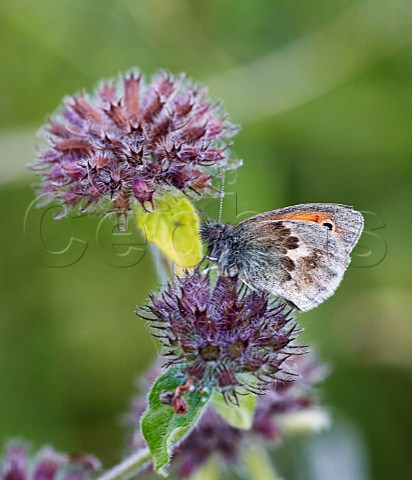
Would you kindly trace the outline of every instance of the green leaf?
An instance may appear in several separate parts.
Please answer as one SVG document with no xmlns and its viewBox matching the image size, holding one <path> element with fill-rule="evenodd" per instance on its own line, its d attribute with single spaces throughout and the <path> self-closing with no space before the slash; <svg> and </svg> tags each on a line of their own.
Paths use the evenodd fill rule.
<svg viewBox="0 0 412 480">
<path fill-rule="evenodd" d="M 314 407 L 310 409 L 306 409 L 299 412 L 293 412 L 276 415 L 276 422 L 282 430 L 285 435 L 309 435 L 329 429 L 331 426 L 331 420 L 330 413 L 324 409 Z"/>
<path fill-rule="evenodd" d="M 224 420 L 233 427 L 244 430 L 248 430 L 251 429 L 253 422 L 256 399 L 256 395 L 250 393 L 245 395 L 239 395 L 239 406 L 230 404 L 226 404 L 222 395 L 214 390 L 211 402 L 214 407 L 222 418 Z"/>
<path fill-rule="evenodd" d="M 211 458 L 207 463 L 202 465 L 190 478 L 190 480 L 220 480 L 220 467 L 218 462 L 216 458 Z"/>
<path fill-rule="evenodd" d="M 155 197 L 155 209 L 152 213 L 146 212 L 140 205 L 135 211 L 135 216 L 137 224 L 141 230 L 145 233 L 147 240 L 155 244 L 162 252 L 169 259 L 181 270 L 196 266 L 202 258 L 202 248 L 199 235 L 199 219 L 195 209 L 188 199 L 184 196 L 180 194 L 172 194 L 167 192 L 160 196 Z"/>
<path fill-rule="evenodd" d="M 246 467 L 249 473 L 248 478 L 252 478 L 255 480 L 280 480 L 280 478 L 262 446 L 259 447 L 253 447 L 248 449 L 245 455 L 245 461 Z"/>
<path fill-rule="evenodd" d="M 170 405 L 162 403 L 160 399 L 161 394 L 166 391 L 173 391 L 184 383 L 185 379 L 178 368 L 171 368 L 156 380 L 150 391 L 148 399 L 148 406 L 142 418 L 141 425 L 142 434 L 145 439 L 152 456 L 155 470 L 162 476 L 168 476 L 167 467 L 174 449 L 190 432 L 199 420 L 210 398 L 211 391 L 206 389 L 198 389 L 192 392 L 188 391 L 183 394 L 188 407 L 188 414 L 176 414 Z"/>
</svg>

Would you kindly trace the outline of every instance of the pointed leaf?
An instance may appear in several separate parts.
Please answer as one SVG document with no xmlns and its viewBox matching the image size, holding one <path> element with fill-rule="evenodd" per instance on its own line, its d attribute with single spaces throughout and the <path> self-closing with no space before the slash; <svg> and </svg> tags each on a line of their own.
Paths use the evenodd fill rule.
<svg viewBox="0 0 412 480">
<path fill-rule="evenodd" d="M 153 385 L 149 394 L 148 401 L 148 406 L 142 418 L 141 425 L 142 434 L 145 439 L 152 456 L 155 470 L 162 476 L 167 476 L 167 468 L 174 448 L 187 436 L 197 423 L 204 411 L 211 394 L 210 390 L 204 389 L 199 389 L 185 392 L 183 396 L 188 406 L 188 414 L 176 414 L 170 405 L 162 403 L 160 399 L 162 393 L 166 391 L 173 391 L 184 383 L 185 379 L 178 368 L 172 368 L 159 377 Z"/>
<path fill-rule="evenodd" d="M 250 393 L 246 395 L 239 395 L 239 406 L 225 403 L 223 396 L 219 393 L 215 391 L 213 393 L 211 402 L 214 407 L 222 418 L 224 420 L 233 427 L 244 430 L 248 430 L 252 427 L 254 416 L 254 412 L 256 400 L 256 395 Z"/>
<path fill-rule="evenodd" d="M 195 267 L 202 258 L 202 248 L 199 235 L 199 219 L 196 211 L 188 199 L 183 195 L 166 192 L 161 196 L 155 198 L 155 207 L 154 211 L 150 213 L 143 210 L 141 206 L 136 209 L 135 214 L 137 225 L 145 234 L 148 241 L 154 243 L 162 252 L 166 257 L 173 261 L 176 266 L 181 269 Z"/>
</svg>

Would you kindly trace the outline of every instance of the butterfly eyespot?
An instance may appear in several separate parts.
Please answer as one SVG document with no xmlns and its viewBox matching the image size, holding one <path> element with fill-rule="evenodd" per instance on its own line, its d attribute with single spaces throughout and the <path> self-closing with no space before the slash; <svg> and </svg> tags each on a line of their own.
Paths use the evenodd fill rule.
<svg viewBox="0 0 412 480">
<path fill-rule="evenodd" d="M 324 226 L 330 230 L 330 231 L 334 230 L 335 226 L 331 221 L 326 221 L 321 224 Z"/>
</svg>

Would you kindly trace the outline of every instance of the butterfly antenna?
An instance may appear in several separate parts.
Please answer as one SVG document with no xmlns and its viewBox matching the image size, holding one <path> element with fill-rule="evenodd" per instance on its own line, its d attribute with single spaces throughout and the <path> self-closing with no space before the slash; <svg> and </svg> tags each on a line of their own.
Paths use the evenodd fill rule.
<svg viewBox="0 0 412 480">
<path fill-rule="evenodd" d="M 220 198 L 219 207 L 218 223 L 220 224 L 221 223 L 223 207 L 224 194 L 225 180 L 225 171 L 226 170 L 222 169 L 222 174 Z"/>
</svg>

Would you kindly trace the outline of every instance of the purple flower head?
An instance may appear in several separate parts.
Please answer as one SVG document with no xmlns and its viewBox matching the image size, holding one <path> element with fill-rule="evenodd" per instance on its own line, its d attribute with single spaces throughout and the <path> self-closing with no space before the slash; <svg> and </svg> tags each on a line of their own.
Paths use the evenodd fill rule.
<svg viewBox="0 0 412 480">
<path fill-rule="evenodd" d="M 267 393 L 258 397 L 256 404 L 253 424 L 250 430 L 240 430 L 226 423 L 216 411 L 212 404 L 208 406 L 198 425 L 182 443 L 174 450 L 172 466 L 177 478 L 186 478 L 191 476 L 215 454 L 228 465 L 237 465 L 242 462 L 243 454 L 249 446 L 260 442 L 264 445 L 275 447 L 281 446 L 285 432 L 281 419 L 289 415 L 320 410 L 314 385 L 324 379 L 327 369 L 319 363 L 313 354 L 296 357 L 292 357 L 285 362 L 296 373 L 295 380 L 286 383 L 275 381 L 269 385 Z M 132 451 L 145 445 L 141 435 L 139 426 L 140 418 L 146 407 L 146 399 L 142 394 L 133 398 L 131 411 L 128 417 L 128 422 L 134 432 L 130 446 Z M 152 368 L 142 383 L 141 391 L 145 392 L 153 382 L 154 378 L 163 372 L 157 362 Z"/>
<path fill-rule="evenodd" d="M 159 338 L 164 346 L 163 358 L 167 359 L 165 366 L 177 365 L 196 386 L 217 389 L 228 400 L 237 403 L 237 388 L 242 387 L 251 393 L 262 393 L 273 380 L 289 381 L 294 378 L 294 374 L 284 367 L 285 360 L 291 356 L 304 353 L 305 349 L 292 344 L 299 331 L 289 309 L 282 303 L 271 303 L 266 294 L 248 290 L 242 282 L 232 277 L 219 277 L 213 286 L 209 273 L 196 272 L 178 278 L 156 297 L 151 295 L 151 303 L 137 313 L 142 317 L 151 320 L 154 336 Z"/>
<path fill-rule="evenodd" d="M 198 197 L 203 194 L 215 195 L 216 191 L 211 181 L 221 168 L 231 168 L 239 166 L 229 161 L 227 140 L 238 131 L 227 119 L 220 106 L 212 103 L 208 98 L 205 90 L 192 83 L 182 75 L 176 77 L 161 70 L 148 85 L 138 72 L 121 75 L 117 81 L 102 83 L 92 95 L 82 94 L 66 98 L 63 108 L 53 115 L 43 134 L 48 146 L 40 151 L 37 162 L 34 166 L 41 178 L 40 193 L 44 194 L 47 202 L 57 200 L 62 206 L 59 216 L 64 216 L 74 208 L 88 211 L 98 207 L 114 211 L 119 215 L 126 214 L 137 201 L 147 210 L 152 210 L 155 193 L 163 190 L 178 189 L 188 195 Z"/>
<path fill-rule="evenodd" d="M 94 456 L 81 454 L 75 455 L 70 455 L 58 453 L 49 447 L 45 447 L 39 451 L 37 455 L 33 458 L 29 458 L 27 447 L 20 443 L 11 443 L 6 447 L 4 456 L 0 463 L 0 480 L 54 480 L 58 478 L 61 480 L 87 480 L 91 478 L 93 472 L 100 469 L 100 463 Z"/>
</svg>

